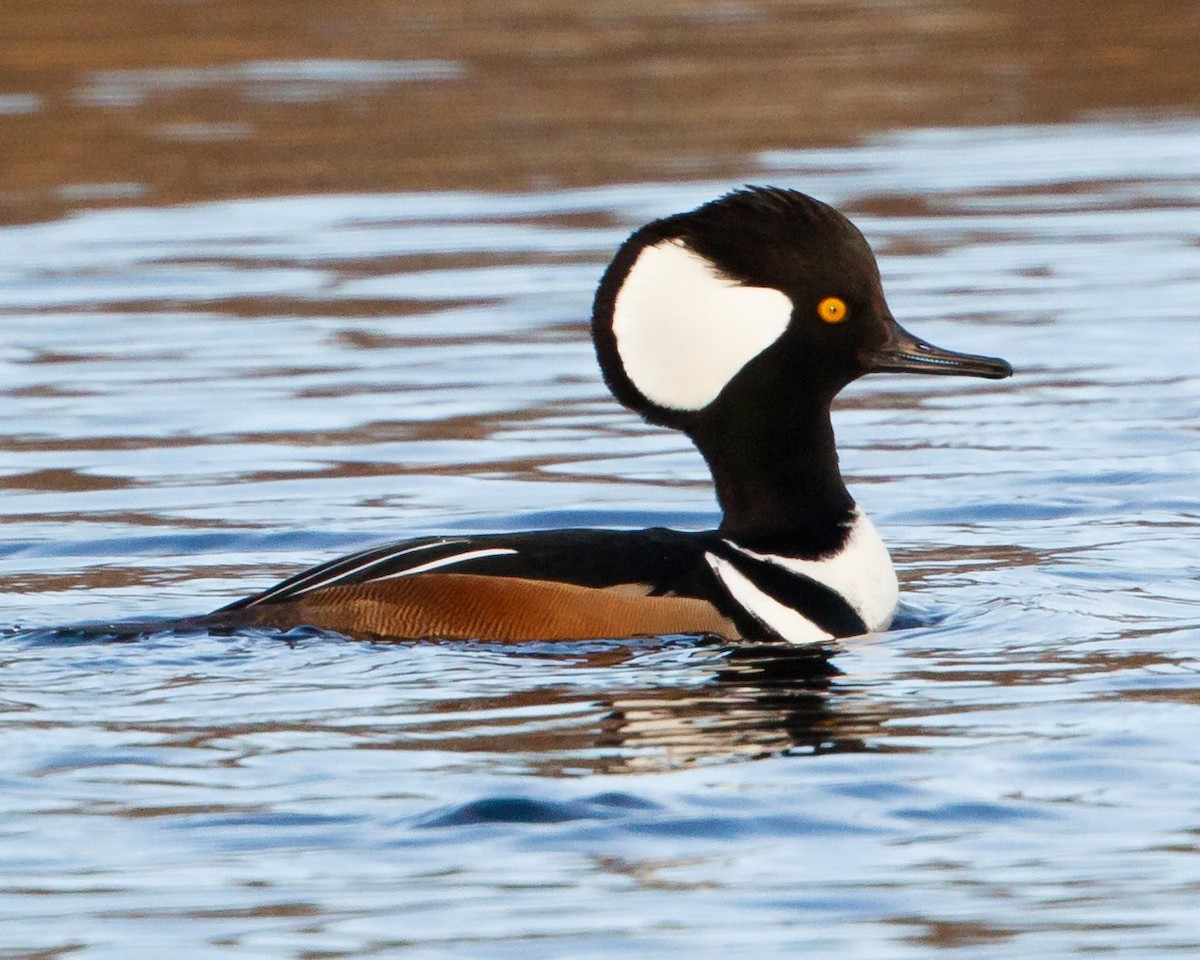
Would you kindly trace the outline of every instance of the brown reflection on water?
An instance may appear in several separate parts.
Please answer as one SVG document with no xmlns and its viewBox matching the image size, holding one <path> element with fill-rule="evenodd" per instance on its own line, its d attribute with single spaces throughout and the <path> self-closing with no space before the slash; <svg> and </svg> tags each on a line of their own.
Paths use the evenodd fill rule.
<svg viewBox="0 0 1200 960">
<path fill-rule="evenodd" d="M 913 126 L 1056 121 L 1108 110 L 1194 110 L 1200 106 L 1200 5 L 1172 0 L 1098 4 L 1077 0 L 1048 4 L 1022 0 L 896 2 L 755 0 L 675 0 L 649 6 L 625 0 L 592 3 L 356 0 L 210 0 L 83 5 L 70 0 L 6 0 L 0 42 L 0 220 L 49 217 L 73 206 L 328 191 L 522 187 L 691 175 L 745 175 L 757 150 L 846 142 L 871 131 Z"/>
<path fill-rule="evenodd" d="M 436 749 L 476 755 L 492 754 L 505 761 L 518 757 L 540 776 L 573 776 L 587 773 L 630 774 L 757 758 L 786 752 L 808 754 L 865 751 L 895 714 L 834 684 L 841 672 L 830 663 L 828 650 L 781 645 L 750 645 L 726 650 L 704 683 L 692 685 L 648 684 L 622 687 L 619 671 L 609 693 L 569 685 L 426 703 L 418 723 L 397 735 L 363 728 L 362 747 L 387 750 Z M 566 669 L 617 669 L 637 657 L 637 651 L 621 647 L 552 657 Z M 877 742 L 874 749 L 891 749 Z"/>
</svg>

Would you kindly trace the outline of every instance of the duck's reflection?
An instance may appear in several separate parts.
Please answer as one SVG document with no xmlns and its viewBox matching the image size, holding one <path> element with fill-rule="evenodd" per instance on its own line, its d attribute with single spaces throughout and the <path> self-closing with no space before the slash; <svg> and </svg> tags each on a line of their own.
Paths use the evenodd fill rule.
<svg viewBox="0 0 1200 960">
<path fill-rule="evenodd" d="M 250 754 L 265 748 L 257 739 L 266 732 L 273 749 L 282 737 L 321 734 L 349 738 L 351 748 L 442 752 L 464 756 L 470 766 L 554 776 L 639 773 L 778 755 L 864 751 L 870 741 L 880 741 L 889 712 L 876 698 L 863 696 L 832 661 L 839 649 L 781 644 L 745 644 L 678 639 L 640 642 L 500 645 L 396 642 L 378 644 L 380 660 L 370 657 L 373 696 L 362 702 L 361 676 L 325 690 L 321 703 L 299 716 L 256 715 L 225 719 L 214 727 L 187 726 L 196 743 L 243 738 Z M 318 655 L 331 668 L 362 660 L 346 653 L 362 643 L 315 631 L 151 631 L 155 624 L 126 622 L 21 632 L 26 646 L 87 645 L 156 638 L 186 666 L 199 651 L 221 663 L 223 646 L 236 639 L 283 671 L 292 668 L 280 642 Z M 212 679 L 238 691 L 249 680 L 234 664 L 228 675 Z"/>
<path fill-rule="evenodd" d="M 593 671 L 578 684 L 567 683 L 491 696 L 442 701 L 424 717 L 419 734 L 411 728 L 388 747 L 431 747 L 473 753 L 485 752 L 544 776 L 636 773 L 790 753 L 860 752 L 885 719 L 847 706 L 856 700 L 834 684 L 841 672 L 831 661 L 834 649 L 780 645 L 698 646 L 665 651 L 608 649 L 561 657 L 564 670 Z M 666 670 L 653 669 L 666 656 Z"/>
<path fill-rule="evenodd" d="M 843 738 L 829 705 L 831 680 L 840 673 L 830 661 L 830 650 L 771 648 L 733 648 L 712 672 L 707 682 L 687 687 L 653 687 L 616 694 L 608 701 L 609 711 L 600 722 L 605 745 L 622 751 L 607 757 L 601 768 L 607 772 L 750 758 L 790 751 L 817 752 L 864 749 L 861 737 Z"/>
</svg>

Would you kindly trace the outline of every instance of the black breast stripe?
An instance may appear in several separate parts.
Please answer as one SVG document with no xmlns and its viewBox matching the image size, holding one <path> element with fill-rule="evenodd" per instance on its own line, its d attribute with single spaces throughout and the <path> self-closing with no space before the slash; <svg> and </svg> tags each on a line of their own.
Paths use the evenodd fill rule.
<svg viewBox="0 0 1200 960">
<path fill-rule="evenodd" d="M 719 540 L 708 547 L 708 551 L 729 562 L 757 588 L 773 599 L 798 613 L 835 638 L 855 636 L 869 632 L 861 616 L 842 595 L 826 585 L 804 574 L 787 570 L 778 564 L 748 556 Z"/>
</svg>

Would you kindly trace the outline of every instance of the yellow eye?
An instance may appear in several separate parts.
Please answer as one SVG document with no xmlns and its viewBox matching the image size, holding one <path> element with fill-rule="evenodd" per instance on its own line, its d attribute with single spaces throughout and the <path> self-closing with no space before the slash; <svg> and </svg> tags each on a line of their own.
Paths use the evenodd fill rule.
<svg viewBox="0 0 1200 960">
<path fill-rule="evenodd" d="M 848 308 L 845 302 L 837 297 L 827 297 L 820 302 L 817 307 L 817 312 L 820 319 L 827 323 L 836 324 L 845 320 L 848 315 Z"/>
</svg>

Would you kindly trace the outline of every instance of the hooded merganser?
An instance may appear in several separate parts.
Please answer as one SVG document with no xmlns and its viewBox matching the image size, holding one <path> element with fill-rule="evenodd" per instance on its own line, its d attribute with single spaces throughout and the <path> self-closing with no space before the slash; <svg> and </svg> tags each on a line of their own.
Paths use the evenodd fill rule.
<svg viewBox="0 0 1200 960">
<path fill-rule="evenodd" d="M 797 191 L 750 187 L 640 228 L 621 246 L 601 279 L 594 303 L 592 334 L 605 380 L 618 400 L 650 422 L 684 431 L 710 466 L 724 519 L 716 531 L 571 529 L 468 537 L 431 537 L 377 547 L 318 566 L 204 618 L 210 624 L 288 628 L 306 625 L 358 637 L 472 639 L 495 641 L 580 639 L 685 634 L 809 643 L 883 630 L 889 627 L 898 597 L 897 579 L 884 543 L 842 483 L 830 417 L 830 401 L 848 383 L 869 372 L 908 372 L 1005 378 L 1013 372 L 1004 360 L 949 352 L 917 339 L 898 326 L 887 307 L 875 258 L 863 235 L 836 209 Z"/>
</svg>

